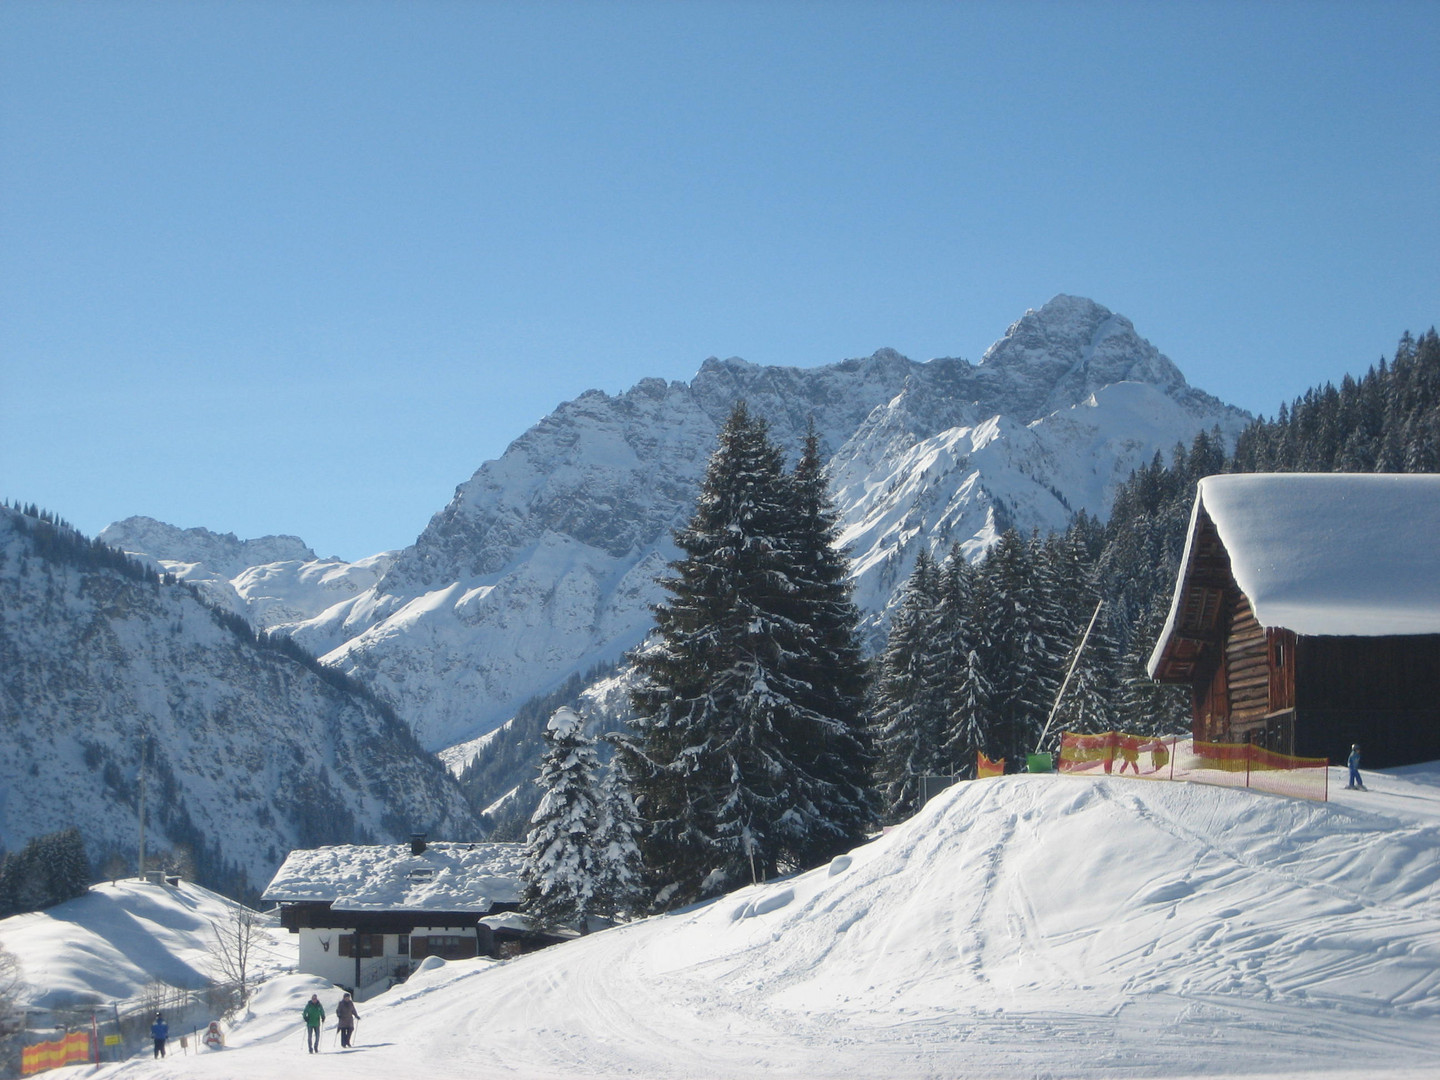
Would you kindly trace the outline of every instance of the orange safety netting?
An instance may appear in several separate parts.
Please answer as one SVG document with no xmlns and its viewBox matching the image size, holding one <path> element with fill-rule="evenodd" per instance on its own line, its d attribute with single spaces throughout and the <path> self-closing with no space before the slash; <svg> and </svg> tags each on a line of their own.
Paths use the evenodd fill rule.
<svg viewBox="0 0 1440 1080">
<path fill-rule="evenodd" d="M 1196 761 L 1195 770 L 1221 774 L 1205 780 L 1209 782 L 1233 786 L 1243 786 L 1276 794 L 1320 800 L 1328 800 L 1328 758 L 1304 758 L 1281 754 L 1253 744 L 1193 742 L 1192 752 Z"/>
<path fill-rule="evenodd" d="M 1137 736 L 1114 731 L 1087 735 L 1068 732 L 1062 734 L 1058 768 L 1062 772 L 1102 771 L 1108 774 L 1114 772 L 1138 775 L 1155 775 L 1169 769 L 1172 763 L 1174 739 L 1166 740 L 1148 736 Z"/>
<path fill-rule="evenodd" d="M 1003 757 L 997 761 L 990 761 L 983 752 L 977 752 L 977 765 L 976 774 L 977 778 L 984 778 L 1004 775 L 1006 761 Z"/>
<path fill-rule="evenodd" d="M 1281 754 L 1249 743 L 1212 743 L 1111 732 L 1091 734 L 1062 733 L 1058 770 L 1064 772 L 1123 774 L 1127 772 L 1144 778 L 1184 780 L 1261 790 L 1276 794 L 1320 800 L 1328 799 L 1328 760 L 1321 758 L 1302 758 Z"/>
<path fill-rule="evenodd" d="M 22 1048 L 22 1075 L 29 1075 L 53 1068 L 91 1062 L 90 1032 L 74 1031 L 60 1039 Z"/>
</svg>

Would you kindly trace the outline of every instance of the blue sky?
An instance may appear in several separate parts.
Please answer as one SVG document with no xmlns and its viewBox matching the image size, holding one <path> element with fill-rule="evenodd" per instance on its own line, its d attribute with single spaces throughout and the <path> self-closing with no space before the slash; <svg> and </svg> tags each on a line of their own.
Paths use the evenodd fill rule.
<svg viewBox="0 0 1440 1080">
<path fill-rule="evenodd" d="M 247 537 L 286 531 L 348 559 L 409 543 L 468 475 L 555 406 L 593 387 L 617 394 L 647 375 L 689 380 L 708 355 L 811 367 L 891 346 L 915 359 L 979 356 L 1023 312 L 1062 292 L 1087 296 L 1128 317 L 1201 388 L 1257 412 L 1389 355 L 1400 333 L 1440 322 L 1440 76 L 1430 54 L 1440 37 L 1440 3 L 432 3 L 78 3 L 8 0 L 0 15 L 0 497 L 40 503 L 90 533 L 133 513 Z"/>
</svg>

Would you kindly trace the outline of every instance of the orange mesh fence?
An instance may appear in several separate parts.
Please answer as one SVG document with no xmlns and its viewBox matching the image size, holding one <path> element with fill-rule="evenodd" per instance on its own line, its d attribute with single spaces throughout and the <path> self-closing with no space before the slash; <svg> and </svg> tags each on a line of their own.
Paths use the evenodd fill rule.
<svg viewBox="0 0 1440 1080">
<path fill-rule="evenodd" d="M 983 778 L 1000 776 L 1004 774 L 1006 761 L 1003 757 L 997 761 L 992 761 L 982 752 L 977 752 L 977 759 L 976 778 Z"/>
<path fill-rule="evenodd" d="M 90 1032 L 76 1031 L 68 1034 L 61 1039 L 36 1044 L 22 1048 L 22 1075 L 26 1076 L 50 1069 L 72 1064 L 87 1063 L 91 1061 Z"/>
<path fill-rule="evenodd" d="M 1192 752 L 1194 759 L 1188 779 L 1198 779 L 1205 782 L 1247 787 L 1281 795 L 1324 801 L 1328 799 L 1328 758 L 1304 758 L 1281 754 L 1252 744 L 1237 744 L 1194 742 Z"/>
<path fill-rule="evenodd" d="M 1210 743 L 1170 738 L 1165 739 L 1114 732 L 1090 734 L 1062 733 L 1058 767 L 1061 772 L 1122 775 L 1128 773 L 1144 778 L 1185 780 L 1225 786 L 1246 787 L 1275 794 L 1325 801 L 1328 797 L 1328 760 L 1321 758 L 1300 758 L 1281 754 L 1248 743 Z"/>
<path fill-rule="evenodd" d="M 1169 773 L 1174 755 L 1174 740 L 1112 732 L 1084 735 L 1067 732 L 1062 734 L 1058 766 L 1061 772 L 1096 772 L 1155 776 Z"/>
</svg>

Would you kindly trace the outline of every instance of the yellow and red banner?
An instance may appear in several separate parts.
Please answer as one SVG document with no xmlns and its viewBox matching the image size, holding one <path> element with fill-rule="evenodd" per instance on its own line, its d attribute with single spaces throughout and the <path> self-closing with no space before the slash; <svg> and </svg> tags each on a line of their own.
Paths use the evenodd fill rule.
<svg viewBox="0 0 1440 1080">
<path fill-rule="evenodd" d="M 976 775 L 977 779 L 1000 776 L 1004 775 L 1006 759 L 1002 758 L 997 761 L 990 761 L 983 752 L 977 752 L 977 762 Z"/>
<path fill-rule="evenodd" d="M 26 1076 L 53 1068 L 74 1064 L 82 1064 L 91 1062 L 90 1032 L 74 1031 L 59 1039 L 22 1048 L 22 1075 Z"/>
</svg>

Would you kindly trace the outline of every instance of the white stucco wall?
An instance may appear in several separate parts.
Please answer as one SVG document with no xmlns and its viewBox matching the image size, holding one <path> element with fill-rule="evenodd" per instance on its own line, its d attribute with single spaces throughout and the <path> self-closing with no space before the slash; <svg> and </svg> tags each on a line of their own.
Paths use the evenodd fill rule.
<svg viewBox="0 0 1440 1080">
<path fill-rule="evenodd" d="M 363 1001 L 387 989 L 396 967 L 410 962 L 409 954 L 400 952 L 400 934 L 384 934 L 384 956 L 361 958 L 361 985 L 356 986 L 356 959 L 352 956 L 340 956 L 340 938 L 351 932 L 336 928 L 301 928 L 299 932 L 298 972 L 319 976 L 341 987 L 354 987 L 354 1000 Z M 453 935 L 474 940 L 475 926 L 459 927 L 415 927 L 410 936 Z M 338 992 L 332 1001 L 326 1001 L 322 995 L 328 1018 L 333 1015 L 333 1004 L 340 999 Z"/>
</svg>

